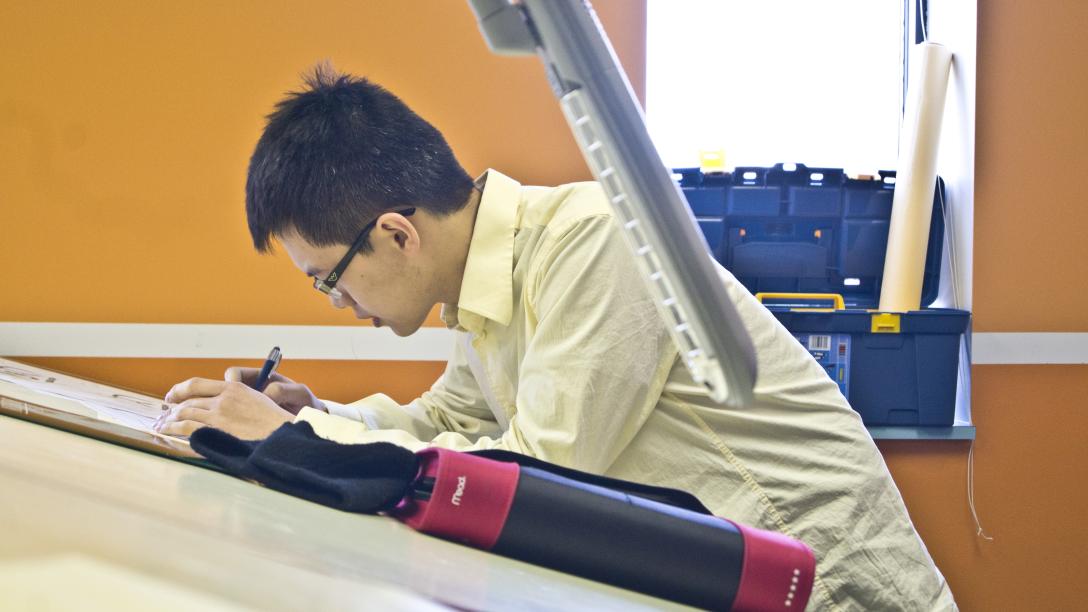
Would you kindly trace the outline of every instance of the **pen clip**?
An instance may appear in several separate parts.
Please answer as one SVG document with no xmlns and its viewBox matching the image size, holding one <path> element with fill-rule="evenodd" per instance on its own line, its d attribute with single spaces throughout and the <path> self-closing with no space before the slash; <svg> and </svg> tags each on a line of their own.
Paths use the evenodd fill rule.
<svg viewBox="0 0 1088 612">
<path fill-rule="evenodd" d="M 262 393 L 269 380 L 281 362 L 282 356 L 281 350 L 278 346 L 274 346 L 270 352 L 263 365 L 253 386 L 253 388 Z"/>
<path fill-rule="evenodd" d="M 272 362 L 272 370 L 274 371 L 278 366 L 282 358 L 282 354 L 280 349 L 278 346 L 274 346 L 270 352 L 266 361 Z"/>
</svg>

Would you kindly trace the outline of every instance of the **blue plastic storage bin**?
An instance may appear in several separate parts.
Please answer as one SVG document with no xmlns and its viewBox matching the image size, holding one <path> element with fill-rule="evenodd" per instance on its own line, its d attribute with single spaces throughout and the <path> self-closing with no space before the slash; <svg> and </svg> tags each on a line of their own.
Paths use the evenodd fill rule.
<svg viewBox="0 0 1088 612">
<path fill-rule="evenodd" d="M 859 310 L 824 312 L 779 309 L 771 307 L 772 312 L 817 358 L 844 392 L 853 408 L 860 413 L 867 425 L 951 426 L 954 418 L 960 339 L 970 320 L 970 312 L 951 309 L 928 309 L 892 315 L 899 318 L 899 331 L 874 332 L 874 317 L 888 319 L 890 313 L 875 313 Z"/>
<path fill-rule="evenodd" d="M 867 425 L 950 426 L 954 420 L 960 339 L 971 321 L 969 311 L 930 308 L 903 313 L 877 312 L 893 197 L 895 172 L 883 171 L 871 180 L 848 179 L 841 169 L 778 164 L 772 167 L 743 167 L 726 174 L 704 175 L 697 169 L 676 169 L 683 190 L 716 258 L 755 294 L 787 294 L 763 300 L 767 307 L 825 368 Z M 940 203 L 943 185 L 938 179 L 925 271 L 922 304 L 928 307 L 937 295 L 943 239 L 943 218 Z M 811 294 L 841 295 L 841 309 L 829 310 L 827 300 Z"/>
</svg>

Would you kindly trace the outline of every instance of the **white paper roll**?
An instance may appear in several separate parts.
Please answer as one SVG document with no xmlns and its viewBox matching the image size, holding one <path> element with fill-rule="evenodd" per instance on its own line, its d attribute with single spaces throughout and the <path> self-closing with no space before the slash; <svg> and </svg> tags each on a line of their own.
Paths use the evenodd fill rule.
<svg viewBox="0 0 1088 612">
<path fill-rule="evenodd" d="M 927 42 L 915 45 L 910 54 L 910 73 L 904 117 L 901 127 L 896 182 L 879 308 L 884 311 L 902 312 L 919 309 L 935 187 L 937 158 L 941 126 L 952 56 L 951 51 L 939 44 Z"/>
</svg>

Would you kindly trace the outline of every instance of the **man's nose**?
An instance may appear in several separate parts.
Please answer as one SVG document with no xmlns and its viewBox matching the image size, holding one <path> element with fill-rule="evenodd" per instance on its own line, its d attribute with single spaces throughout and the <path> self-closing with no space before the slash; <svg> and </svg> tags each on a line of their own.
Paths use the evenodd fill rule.
<svg viewBox="0 0 1088 612">
<path fill-rule="evenodd" d="M 353 311 L 358 319 L 368 319 L 373 317 L 366 311 L 346 293 L 340 292 L 339 298 L 332 294 L 329 295 L 330 303 L 336 308 L 341 309 L 350 307 Z"/>
<path fill-rule="evenodd" d="M 353 300 L 341 291 L 334 294 L 329 294 L 329 300 L 333 307 L 340 309 L 346 308 L 351 306 L 354 304 Z"/>
</svg>

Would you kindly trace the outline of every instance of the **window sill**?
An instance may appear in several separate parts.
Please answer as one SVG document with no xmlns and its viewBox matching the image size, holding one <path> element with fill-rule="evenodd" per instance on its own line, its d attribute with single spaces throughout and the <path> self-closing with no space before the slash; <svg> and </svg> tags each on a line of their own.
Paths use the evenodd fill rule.
<svg viewBox="0 0 1088 612">
<path fill-rule="evenodd" d="M 976 435 L 976 428 L 972 425 L 958 424 L 953 426 L 941 427 L 901 426 L 870 426 L 866 428 L 874 440 L 974 440 Z"/>
</svg>

